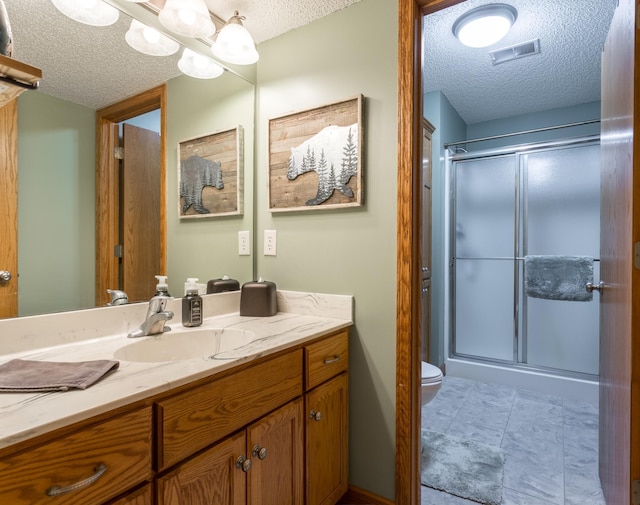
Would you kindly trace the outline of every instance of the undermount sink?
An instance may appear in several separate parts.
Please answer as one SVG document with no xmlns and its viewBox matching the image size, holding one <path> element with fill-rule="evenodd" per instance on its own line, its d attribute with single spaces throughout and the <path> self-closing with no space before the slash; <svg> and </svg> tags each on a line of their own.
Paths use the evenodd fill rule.
<svg viewBox="0 0 640 505">
<path fill-rule="evenodd" d="M 209 359 L 219 354 L 234 350 L 251 343 L 256 339 L 256 334 L 248 330 L 228 328 L 216 329 L 210 328 L 206 329 L 198 329 L 171 331 L 156 336 L 140 337 L 140 340 L 118 349 L 114 354 L 115 359 L 136 362 L 162 362 L 187 360 L 197 358 Z"/>
</svg>

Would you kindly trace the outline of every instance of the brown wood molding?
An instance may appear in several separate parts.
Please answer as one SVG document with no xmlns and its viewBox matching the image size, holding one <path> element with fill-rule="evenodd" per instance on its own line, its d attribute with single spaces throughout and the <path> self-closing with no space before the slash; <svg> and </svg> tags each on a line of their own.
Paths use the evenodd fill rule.
<svg viewBox="0 0 640 505">
<path fill-rule="evenodd" d="M 423 15 L 460 3 L 465 0 L 399 0 L 398 26 L 399 30 L 398 65 L 398 196 L 397 221 L 396 368 L 396 449 L 395 476 L 397 505 L 418 505 L 420 500 L 419 462 L 420 446 L 420 367 L 421 345 L 420 331 L 421 321 L 420 292 L 421 205 L 420 196 L 420 174 L 422 142 L 422 33 Z"/>
<path fill-rule="evenodd" d="M 399 120 L 398 129 L 397 285 L 396 292 L 397 313 L 396 322 L 396 452 L 395 473 L 396 491 L 395 497 L 397 505 L 418 505 L 420 494 L 418 477 L 419 473 L 420 417 L 419 381 L 420 347 L 420 280 L 421 206 L 419 186 L 422 125 L 421 58 L 422 16 L 416 0 L 399 0 L 398 92 L 398 105 Z"/>
<path fill-rule="evenodd" d="M 167 94 L 166 83 L 96 111 L 96 306 L 104 305 L 110 300 L 106 290 L 115 288 L 119 285 L 118 274 L 118 259 L 114 257 L 113 247 L 118 243 L 119 210 L 118 205 L 118 189 L 119 181 L 113 152 L 118 143 L 117 123 L 156 109 L 161 109 L 160 156 L 160 234 L 161 238 L 160 257 L 160 274 L 166 274 L 167 263 L 166 242 L 166 147 L 167 129 L 166 124 Z"/>
<path fill-rule="evenodd" d="M 2 241 L 0 245 L 0 270 L 8 270 L 13 277 L 8 281 L 0 283 L 0 318 L 18 317 L 18 104 L 16 98 L 0 108 L 0 194 L 4 196 L 0 201 L 0 228 L 2 232 Z"/>
<path fill-rule="evenodd" d="M 337 505 L 394 505 L 394 502 L 385 498 L 381 497 L 363 489 L 350 485 L 346 494 L 339 500 Z"/>
</svg>

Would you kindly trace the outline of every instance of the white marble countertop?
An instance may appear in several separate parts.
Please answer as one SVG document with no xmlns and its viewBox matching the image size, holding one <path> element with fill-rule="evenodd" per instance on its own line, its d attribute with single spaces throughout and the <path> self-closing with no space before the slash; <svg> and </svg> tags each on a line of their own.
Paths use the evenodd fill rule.
<svg viewBox="0 0 640 505">
<path fill-rule="evenodd" d="M 22 318 L 22 327 L 13 321 L 4 328 L 0 320 L 2 340 L 8 337 L 4 330 L 9 327 L 18 334 L 13 338 L 28 341 L 32 344 L 0 344 L 0 364 L 15 358 L 54 361 L 79 361 L 101 359 L 118 359 L 120 365 L 116 371 L 85 390 L 43 393 L 0 393 L 0 449 L 119 407 L 127 405 L 199 379 L 349 326 L 353 324 L 353 298 L 349 296 L 278 291 L 278 313 L 271 317 L 241 317 L 237 311 L 224 314 L 211 315 L 212 311 L 206 309 L 204 324 L 196 328 L 183 328 L 179 311 L 169 325 L 173 329 L 163 338 L 179 338 L 194 330 L 213 329 L 242 329 L 253 333 L 252 341 L 238 349 L 213 356 L 205 356 L 180 361 L 140 362 L 126 361 L 115 357 L 118 350 L 135 342 L 157 337 L 126 338 L 126 334 L 133 323 L 118 323 L 122 331 L 92 338 L 95 330 L 87 323 L 88 316 L 85 311 L 77 317 L 83 317 L 84 332 L 77 332 L 72 339 L 64 332 L 56 333 L 49 346 L 40 345 L 47 341 L 34 330 L 28 328 L 31 318 Z M 225 296 L 211 295 L 213 301 L 205 300 L 205 310 L 209 304 L 223 300 L 228 308 L 234 308 L 239 294 Z M 113 311 L 118 307 L 95 309 L 108 312 L 111 318 L 126 311 Z M 171 309 L 180 311 L 177 302 Z M 31 321 L 32 325 L 40 325 L 41 321 Z"/>
</svg>

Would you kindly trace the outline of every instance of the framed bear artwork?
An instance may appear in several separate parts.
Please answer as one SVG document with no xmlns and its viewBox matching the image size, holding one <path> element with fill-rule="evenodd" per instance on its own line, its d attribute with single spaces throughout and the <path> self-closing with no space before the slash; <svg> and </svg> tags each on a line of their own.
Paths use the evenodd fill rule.
<svg viewBox="0 0 640 505">
<path fill-rule="evenodd" d="M 363 205 L 362 143 L 363 135 L 363 96 L 359 95 L 353 98 L 276 118 L 269 120 L 269 210 L 273 212 L 330 209 Z"/>
<path fill-rule="evenodd" d="M 243 215 L 243 133 L 242 126 L 180 141 L 178 145 L 178 159 L 179 217 L 183 219 L 192 219 L 234 215 Z"/>
</svg>

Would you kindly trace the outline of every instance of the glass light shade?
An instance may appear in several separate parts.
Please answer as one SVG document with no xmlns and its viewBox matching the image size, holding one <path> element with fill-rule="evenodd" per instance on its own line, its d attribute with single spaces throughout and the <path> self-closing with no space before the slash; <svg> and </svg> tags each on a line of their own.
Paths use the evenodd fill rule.
<svg viewBox="0 0 640 505">
<path fill-rule="evenodd" d="M 507 34 L 517 17 L 517 12 L 515 8 L 505 4 L 490 4 L 473 9 L 457 19 L 453 26 L 453 33 L 464 45 L 475 48 L 487 47 L 494 44 L 503 38 Z"/>
<path fill-rule="evenodd" d="M 248 31 L 242 24 L 242 19 L 236 10 L 233 16 L 219 32 L 211 48 L 213 54 L 224 61 L 235 64 L 242 65 L 249 65 L 257 62 L 259 58 L 253 39 Z"/>
<path fill-rule="evenodd" d="M 154 29 L 134 19 L 131 23 L 129 30 L 125 33 L 125 40 L 132 48 L 144 54 L 155 56 L 168 56 L 178 52 L 180 45 L 175 41 Z"/>
<path fill-rule="evenodd" d="M 215 33 L 215 26 L 212 21 L 207 7 L 203 0 L 167 0 L 164 7 L 159 15 L 160 22 L 168 29 L 178 34 L 189 37 L 196 38 L 202 38 L 210 36 Z"/>
<path fill-rule="evenodd" d="M 224 72 L 223 68 L 217 64 L 211 59 L 195 52 L 187 48 L 185 48 L 182 56 L 178 63 L 179 69 L 185 74 L 191 77 L 202 79 L 210 79 L 218 77 Z"/>
<path fill-rule="evenodd" d="M 101 0 L 51 0 L 54 6 L 61 12 L 70 18 L 81 23 L 94 26 L 108 26 L 114 24 L 118 19 L 119 15 L 119 11 L 114 7 Z"/>
</svg>

